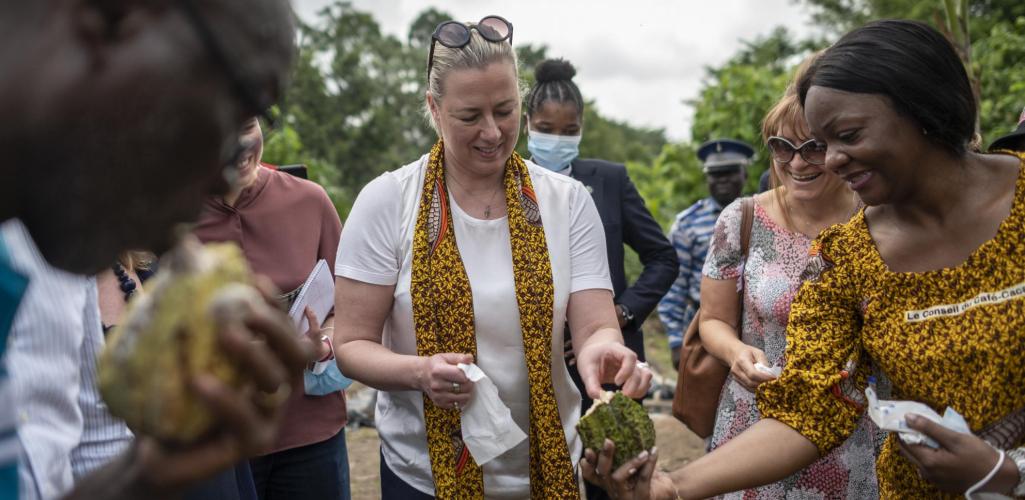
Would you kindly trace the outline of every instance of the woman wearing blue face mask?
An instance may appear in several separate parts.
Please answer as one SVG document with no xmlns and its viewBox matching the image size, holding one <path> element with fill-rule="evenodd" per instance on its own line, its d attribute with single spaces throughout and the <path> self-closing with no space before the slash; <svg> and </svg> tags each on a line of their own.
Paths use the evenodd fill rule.
<svg viewBox="0 0 1025 500">
<path fill-rule="evenodd" d="M 644 360 L 642 324 L 675 280 L 678 270 L 678 261 L 674 250 L 630 180 L 623 165 L 602 160 L 578 158 L 583 128 L 584 101 L 578 88 L 572 79 L 576 72 L 569 62 L 559 59 L 549 59 L 540 63 L 535 70 L 535 83 L 527 96 L 525 127 L 532 161 L 540 166 L 572 177 L 583 183 L 591 194 L 603 223 L 611 278 L 613 282 L 617 315 L 626 345 L 636 352 L 639 360 Z M 644 267 L 642 273 L 631 286 L 627 286 L 624 268 L 624 243 L 637 252 Z M 568 368 L 584 399 L 582 410 L 586 411 L 591 404 L 576 369 L 567 328 L 565 349 Z M 606 498 L 603 491 L 587 483 L 589 499 Z"/>
<path fill-rule="evenodd" d="M 569 167 L 579 155 L 579 146 L 582 138 L 584 101 L 578 88 L 572 79 L 576 72 L 570 63 L 561 59 L 547 59 L 538 64 L 535 70 L 535 83 L 527 97 L 526 118 L 524 125 L 528 140 L 528 147 L 532 161 L 541 166 L 553 171 L 570 175 L 573 170 Z"/>
</svg>

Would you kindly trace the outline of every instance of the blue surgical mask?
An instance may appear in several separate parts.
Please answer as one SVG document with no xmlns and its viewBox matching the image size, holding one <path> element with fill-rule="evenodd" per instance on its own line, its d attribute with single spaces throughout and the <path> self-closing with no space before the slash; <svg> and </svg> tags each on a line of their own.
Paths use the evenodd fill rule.
<svg viewBox="0 0 1025 500">
<path fill-rule="evenodd" d="M 308 370 L 304 370 L 304 384 L 305 394 L 312 396 L 322 396 L 346 389 L 353 381 L 341 373 L 336 364 L 333 360 L 322 373 L 316 374 Z"/>
<path fill-rule="evenodd" d="M 579 145 L 581 141 L 582 135 L 569 136 L 541 133 L 528 129 L 528 149 L 532 156 L 532 161 L 545 168 L 557 172 L 563 170 L 579 155 Z"/>
</svg>

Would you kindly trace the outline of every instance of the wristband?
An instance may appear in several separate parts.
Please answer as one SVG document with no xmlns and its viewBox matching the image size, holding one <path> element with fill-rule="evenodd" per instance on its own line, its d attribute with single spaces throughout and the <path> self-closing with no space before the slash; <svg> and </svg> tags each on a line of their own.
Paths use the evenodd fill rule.
<svg viewBox="0 0 1025 500">
<path fill-rule="evenodd" d="M 1019 473 L 1019 481 L 1013 490 L 1012 495 L 1020 497 L 1021 496 L 1025 496 L 1025 446 L 1007 451 L 1007 457 L 1013 461 Z"/>
<path fill-rule="evenodd" d="M 999 455 L 998 461 L 988 474 L 965 491 L 964 496 L 967 500 L 972 500 L 972 496 L 976 491 L 980 489 L 994 477 L 1003 465 L 1006 457 L 1005 451 L 1001 449 L 996 449 Z"/>
<path fill-rule="evenodd" d="M 326 335 L 322 334 L 320 338 L 321 342 L 327 345 L 329 353 L 317 361 L 322 363 L 330 360 L 334 358 L 334 352 L 332 343 L 330 338 Z"/>
</svg>

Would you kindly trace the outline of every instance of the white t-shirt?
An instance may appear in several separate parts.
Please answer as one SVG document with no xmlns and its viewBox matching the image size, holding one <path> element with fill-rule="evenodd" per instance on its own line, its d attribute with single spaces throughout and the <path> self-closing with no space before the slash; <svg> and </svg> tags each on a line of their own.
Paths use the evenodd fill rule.
<svg viewBox="0 0 1025 500">
<path fill-rule="evenodd" d="M 413 238 L 428 156 L 377 178 L 362 189 L 342 230 L 334 274 L 370 284 L 395 285 L 393 306 L 383 330 L 383 345 L 400 354 L 417 355 L 410 290 Z M 546 170 L 528 161 L 529 172 L 541 211 L 554 279 L 554 305 L 551 361 L 554 390 L 571 457 L 575 466 L 582 449 L 574 426 L 579 418 L 581 400 L 563 361 L 563 336 L 570 293 L 587 289 L 611 289 L 603 227 L 591 197 L 579 181 Z M 457 243 L 472 288 L 477 346 L 477 364 L 494 381 L 515 422 L 529 435 L 529 386 L 515 290 L 508 219 L 480 220 L 467 215 L 453 200 L 450 204 Z M 422 393 L 418 391 L 393 391 L 379 393 L 375 418 L 386 463 L 402 480 L 424 493 L 435 494 L 424 423 Z M 526 441 L 483 466 L 485 491 L 488 498 L 529 498 L 528 445 Z"/>
</svg>

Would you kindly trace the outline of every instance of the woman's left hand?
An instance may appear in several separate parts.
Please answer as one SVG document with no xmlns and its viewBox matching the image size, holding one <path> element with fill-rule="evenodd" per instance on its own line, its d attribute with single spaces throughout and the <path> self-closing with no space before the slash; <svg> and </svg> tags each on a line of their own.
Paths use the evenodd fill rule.
<svg viewBox="0 0 1025 500">
<path fill-rule="evenodd" d="M 635 399 L 643 397 L 647 394 L 651 382 L 652 374 L 646 363 L 638 363 L 637 354 L 620 342 L 612 341 L 605 341 L 598 343 L 589 343 L 584 346 L 577 356 L 577 368 L 589 396 L 593 399 L 599 399 L 603 383 L 613 383 L 622 387 L 622 392 L 627 396 Z"/>
<path fill-rule="evenodd" d="M 908 445 L 898 438 L 897 442 L 903 455 L 916 466 L 922 478 L 944 491 L 960 494 L 964 492 L 987 475 L 997 463 L 1000 454 L 993 447 L 975 435 L 960 433 L 946 428 L 924 417 L 908 414 L 907 423 L 909 427 L 922 433 L 936 441 L 941 447 L 936 449 L 923 445 Z M 1015 485 L 1014 478 L 1005 478 L 998 472 L 980 491 L 1009 491 Z M 1006 489 L 1001 489 L 1001 484 L 1007 484 Z M 1005 462 L 1005 469 L 1009 465 Z"/>
<path fill-rule="evenodd" d="M 321 324 L 311 308 L 305 307 L 304 314 L 308 322 L 308 329 L 305 333 L 305 337 L 311 344 L 316 355 L 316 360 L 321 360 L 329 357 L 333 349 L 333 345 L 332 336 L 327 333 L 332 332 L 333 329 L 322 329 Z M 327 341 L 323 340 L 326 335 Z"/>
</svg>

